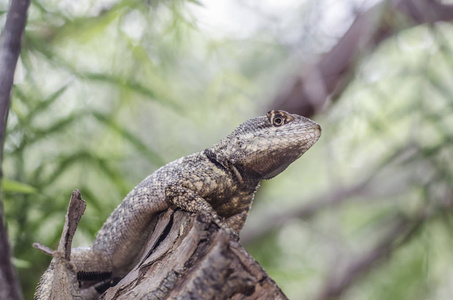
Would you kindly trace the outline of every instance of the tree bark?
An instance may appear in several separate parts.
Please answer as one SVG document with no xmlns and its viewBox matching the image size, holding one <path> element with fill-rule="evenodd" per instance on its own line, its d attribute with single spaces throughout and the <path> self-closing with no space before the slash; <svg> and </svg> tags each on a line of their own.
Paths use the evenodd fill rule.
<svg viewBox="0 0 453 300">
<path fill-rule="evenodd" d="M 170 210 L 161 214 L 149 239 L 139 264 L 115 286 L 109 289 L 102 295 L 101 299 L 176 299 L 287 299 L 280 289 L 261 267 L 238 243 L 231 240 L 214 224 L 206 221 L 202 215 L 196 215 L 180 210 Z"/>
<path fill-rule="evenodd" d="M 3 148 L 8 112 L 10 104 L 10 97 L 17 61 L 20 53 L 21 41 L 21 37 L 24 30 L 27 16 L 27 12 L 30 2 L 29 0 L 12 0 L 10 8 L 8 12 L 0 48 L 0 182 L 3 176 L 1 165 L 3 156 Z M 0 299 L 22 299 L 19 282 L 11 261 L 11 252 L 7 237 L 6 230 L 4 225 L 2 200 L 0 195 Z"/>
</svg>

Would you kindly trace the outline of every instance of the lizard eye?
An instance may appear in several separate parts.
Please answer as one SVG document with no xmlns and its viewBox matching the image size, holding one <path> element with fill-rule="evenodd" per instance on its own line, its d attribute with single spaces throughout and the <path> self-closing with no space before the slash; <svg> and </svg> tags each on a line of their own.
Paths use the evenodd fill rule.
<svg viewBox="0 0 453 300">
<path fill-rule="evenodd" d="M 272 110 L 267 113 L 267 117 L 269 121 L 269 123 L 275 127 L 278 127 L 288 123 L 294 120 L 295 118 L 290 114 L 284 111 L 278 110 Z"/>
<path fill-rule="evenodd" d="M 272 123 L 273 125 L 278 127 L 279 126 L 283 125 L 284 123 L 284 118 L 281 116 L 275 116 L 272 121 Z"/>
</svg>

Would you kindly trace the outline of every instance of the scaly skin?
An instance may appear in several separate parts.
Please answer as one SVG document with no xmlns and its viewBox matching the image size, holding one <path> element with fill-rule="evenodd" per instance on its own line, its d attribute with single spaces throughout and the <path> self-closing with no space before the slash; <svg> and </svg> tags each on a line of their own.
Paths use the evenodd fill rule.
<svg viewBox="0 0 453 300">
<path fill-rule="evenodd" d="M 125 276 L 135 264 L 151 229 L 150 223 L 155 219 L 156 215 L 172 206 L 188 211 L 205 214 L 235 239 L 243 226 L 252 203 L 255 192 L 261 180 L 271 178 L 279 174 L 304 153 L 319 139 L 321 132 L 320 126 L 307 118 L 282 111 L 273 110 L 264 116 L 251 119 L 242 124 L 232 133 L 213 147 L 176 160 L 162 167 L 147 177 L 127 195 L 106 221 L 98 233 L 91 248 L 77 248 L 72 251 L 71 260 L 77 271 L 80 281 L 99 274 L 112 278 Z M 82 291 L 85 299 L 96 298 L 96 293 L 92 287 Z M 39 285 L 34 299 L 45 299 L 44 294 Z"/>
</svg>

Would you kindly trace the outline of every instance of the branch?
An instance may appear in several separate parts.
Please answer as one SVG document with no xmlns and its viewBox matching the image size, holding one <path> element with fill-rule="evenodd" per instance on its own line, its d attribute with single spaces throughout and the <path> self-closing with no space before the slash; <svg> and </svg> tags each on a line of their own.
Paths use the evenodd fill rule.
<svg viewBox="0 0 453 300">
<path fill-rule="evenodd" d="M 70 260 L 72 240 L 80 220 L 86 208 L 86 202 L 82 199 L 79 191 L 75 190 L 72 194 L 67 212 L 63 229 L 58 249 L 55 251 L 50 248 L 39 243 L 34 243 L 33 247 L 53 257 L 50 265 L 42 277 L 37 289 L 37 299 L 73 299 L 73 295 L 77 295 L 78 291 L 74 289 L 74 285 L 77 281 L 75 272 Z"/>
<path fill-rule="evenodd" d="M 358 15 L 349 29 L 331 50 L 293 79 L 282 89 L 273 101 L 272 106 L 309 117 L 320 111 L 330 96 L 334 101 L 345 90 L 351 79 L 357 63 L 363 54 L 374 50 L 382 41 L 403 29 L 426 23 L 434 23 L 440 21 L 453 21 L 453 5 L 445 5 L 432 0 L 392 0 L 384 1 L 367 11 Z"/>
<path fill-rule="evenodd" d="M 13 83 L 15 70 L 20 51 L 21 43 L 21 37 L 25 27 L 27 11 L 30 1 L 28 0 L 12 0 L 10 8 L 8 12 L 5 27 L 2 38 L 2 42 L 0 48 L 0 125 L 0 141 L 3 145 L 7 118 L 10 102 L 10 95 Z M 3 147 L 1 147 L 1 154 L 3 151 Z"/>
<path fill-rule="evenodd" d="M 11 90 L 14 78 L 14 74 L 18 58 L 20 53 L 21 37 L 25 27 L 27 12 L 30 0 L 12 0 L 10 8 L 8 12 L 4 30 L 0 47 L 0 181 L 3 176 L 1 165 L 2 163 L 4 138 L 6 130 L 6 124 L 10 101 Z M 10 299 L 14 300 L 22 298 L 20 287 L 14 268 L 11 262 L 11 251 L 8 241 L 5 227 L 4 226 L 2 201 L 0 197 L 0 299 Z"/>
<path fill-rule="evenodd" d="M 179 210 L 175 211 L 170 209 L 160 215 L 146 246 L 139 264 L 115 286 L 107 290 L 99 299 L 127 299 L 131 298 L 171 299 L 181 298 L 188 299 L 287 299 L 280 289 L 255 260 L 236 242 L 231 241 L 215 224 L 206 222 L 202 215 L 196 215 Z"/>
<path fill-rule="evenodd" d="M 74 190 L 71 196 L 70 201 L 68 208 L 62 233 L 57 251 L 61 253 L 61 257 L 68 261 L 70 260 L 71 248 L 73 238 L 79 222 L 86 208 L 86 203 L 81 197 L 79 190 Z M 49 255 L 54 256 L 56 251 L 54 251 L 48 247 L 41 244 L 38 242 L 33 244 L 33 247 Z"/>
</svg>

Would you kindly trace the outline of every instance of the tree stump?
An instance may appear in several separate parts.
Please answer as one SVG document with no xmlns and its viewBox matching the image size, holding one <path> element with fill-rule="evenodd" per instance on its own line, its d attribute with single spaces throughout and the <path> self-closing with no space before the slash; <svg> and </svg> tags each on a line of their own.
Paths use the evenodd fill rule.
<svg viewBox="0 0 453 300">
<path fill-rule="evenodd" d="M 203 299 L 288 299 L 262 268 L 245 250 L 239 243 L 232 240 L 216 225 L 208 220 L 202 215 L 196 215 L 185 211 L 169 209 L 159 215 L 138 264 L 116 285 L 110 288 L 102 295 L 100 299 Z"/>
</svg>

